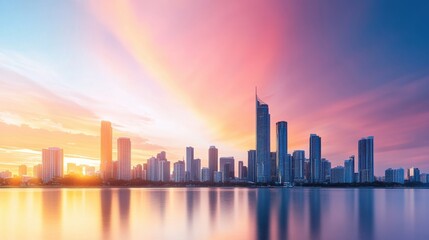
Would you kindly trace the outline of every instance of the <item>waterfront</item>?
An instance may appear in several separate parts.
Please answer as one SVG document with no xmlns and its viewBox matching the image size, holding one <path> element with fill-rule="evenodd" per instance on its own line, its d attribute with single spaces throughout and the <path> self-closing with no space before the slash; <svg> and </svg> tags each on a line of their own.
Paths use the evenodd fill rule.
<svg viewBox="0 0 429 240">
<path fill-rule="evenodd" d="M 0 190 L 0 209 L 3 219 L 0 228 L 2 239 L 192 239 L 384 239 L 428 239 L 427 217 L 429 213 L 429 189 L 382 189 L 360 188 L 349 189 L 325 188 L 48 188 L 5 188 Z"/>
</svg>

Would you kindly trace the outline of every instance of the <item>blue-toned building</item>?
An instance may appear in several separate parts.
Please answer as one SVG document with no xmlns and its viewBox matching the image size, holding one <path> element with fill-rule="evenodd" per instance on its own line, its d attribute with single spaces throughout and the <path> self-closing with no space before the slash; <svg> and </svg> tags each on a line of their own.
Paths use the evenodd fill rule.
<svg viewBox="0 0 429 240">
<path fill-rule="evenodd" d="M 359 170 L 358 168 L 359 174 L 359 182 L 364 183 L 370 183 L 374 182 L 374 137 L 371 136 L 366 138 L 362 138 L 358 143 L 358 152 Z"/>
<path fill-rule="evenodd" d="M 264 183 L 271 182 L 271 170 L 270 147 L 270 118 L 269 109 L 268 105 L 260 100 L 256 94 L 256 164 L 257 182 Z"/>
<path fill-rule="evenodd" d="M 309 151 L 310 171 L 310 182 L 315 183 L 316 183 L 320 182 L 321 178 L 321 149 L 321 137 L 315 134 L 311 134 L 309 139 L 310 143 Z"/>
<path fill-rule="evenodd" d="M 290 159 L 289 160 L 287 156 L 288 152 L 288 143 L 287 126 L 287 122 L 283 121 L 281 121 L 276 123 L 276 143 L 277 147 L 276 156 L 277 163 L 276 163 L 278 170 L 278 181 L 282 183 L 285 182 L 292 182 L 291 175 L 292 175 Z"/>
<path fill-rule="evenodd" d="M 247 175 L 248 181 L 255 182 L 256 182 L 256 150 L 249 150 L 248 153 L 248 171 Z"/>
</svg>

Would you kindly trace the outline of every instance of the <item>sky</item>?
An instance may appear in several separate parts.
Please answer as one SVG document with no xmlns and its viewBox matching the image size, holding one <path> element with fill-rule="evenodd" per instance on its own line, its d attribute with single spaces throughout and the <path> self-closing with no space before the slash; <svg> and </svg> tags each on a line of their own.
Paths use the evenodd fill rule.
<svg viewBox="0 0 429 240">
<path fill-rule="evenodd" d="M 20 164 L 32 166 L 41 162 L 41 149 L 54 146 L 64 148 L 65 162 L 99 166 L 100 149 L 100 120 L 107 120 L 113 123 L 113 159 L 116 160 L 116 138 L 130 136 L 132 143 L 132 164 L 140 164 L 161 151 L 166 151 L 168 159 L 173 162 L 184 158 L 186 146 L 194 146 L 196 158 L 202 158 L 202 165 L 207 166 L 208 149 L 212 144 L 219 148 L 219 156 L 233 156 L 247 165 L 247 150 L 255 148 L 255 86 L 260 98 L 269 105 L 271 116 L 271 149 L 275 152 L 275 122 L 288 121 L 289 151 L 305 149 L 307 158 L 309 135 L 315 133 L 322 137 L 322 155 L 332 162 L 332 166 L 340 165 L 351 155 L 357 155 L 357 142 L 362 137 L 375 136 L 375 173 L 382 176 L 388 167 L 418 167 L 424 172 L 429 172 L 429 16 L 429 3 L 425 1 L 318 1 L 207 1 L 47 1 L 0 1 L 0 171 L 8 169 L 16 173 Z"/>
</svg>

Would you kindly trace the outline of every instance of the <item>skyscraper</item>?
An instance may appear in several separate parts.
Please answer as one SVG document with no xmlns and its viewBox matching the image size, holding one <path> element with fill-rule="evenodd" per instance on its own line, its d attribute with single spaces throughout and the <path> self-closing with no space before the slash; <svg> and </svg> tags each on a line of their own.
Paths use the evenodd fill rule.
<svg viewBox="0 0 429 240">
<path fill-rule="evenodd" d="M 345 181 L 345 171 L 344 167 L 340 166 L 338 166 L 336 167 L 331 169 L 331 174 L 330 182 L 333 183 L 344 183 Z"/>
<path fill-rule="evenodd" d="M 344 161 L 345 181 L 345 183 L 353 183 L 354 181 L 354 156 L 351 156 L 350 159 Z"/>
<path fill-rule="evenodd" d="M 163 160 L 158 161 L 159 168 L 158 166 L 159 172 L 159 181 L 164 182 L 169 182 L 170 180 L 170 161 L 164 160 Z"/>
<path fill-rule="evenodd" d="M 318 182 L 329 182 L 331 175 L 331 162 L 328 160 L 324 158 L 322 158 L 321 161 L 321 170 L 320 181 Z"/>
<path fill-rule="evenodd" d="M 234 157 L 221 157 L 220 160 L 220 170 L 222 173 L 224 180 L 225 181 L 229 181 L 229 180 L 234 178 L 235 170 L 235 162 Z"/>
<path fill-rule="evenodd" d="M 207 182 L 211 181 L 211 173 L 209 168 L 203 167 L 201 173 L 201 181 L 203 182 Z"/>
<path fill-rule="evenodd" d="M 160 181 L 159 174 L 159 162 L 158 158 L 152 157 L 151 158 L 147 160 L 147 180 L 150 181 Z"/>
<path fill-rule="evenodd" d="M 255 182 L 256 182 L 256 150 L 249 150 L 248 153 L 248 181 Z"/>
<path fill-rule="evenodd" d="M 310 182 L 315 183 L 316 183 L 320 182 L 321 178 L 321 139 L 318 135 L 314 134 L 310 134 L 310 147 L 309 151 L 310 157 L 309 162 L 310 160 Z"/>
<path fill-rule="evenodd" d="M 271 174 L 270 172 L 271 177 L 270 182 L 273 181 L 271 182 L 276 182 L 277 180 L 277 176 L 276 159 L 277 155 L 276 152 L 270 152 L 270 162 Z"/>
<path fill-rule="evenodd" d="M 260 100 L 256 94 L 256 166 L 257 182 L 262 183 L 266 183 L 271 181 L 271 172 L 270 149 L 270 118 L 269 109 L 268 105 Z"/>
<path fill-rule="evenodd" d="M 239 161 L 238 164 L 238 177 L 239 179 L 243 179 L 243 161 Z"/>
<path fill-rule="evenodd" d="M 409 182 L 420 182 L 420 172 L 419 168 L 412 167 L 407 170 L 407 178 Z"/>
<path fill-rule="evenodd" d="M 59 148 L 53 147 L 50 148 L 42 150 L 42 179 L 43 183 L 46 183 L 58 177 L 63 177 L 63 150 Z"/>
<path fill-rule="evenodd" d="M 304 180 L 304 169 L 305 155 L 305 151 L 303 150 L 297 150 L 293 152 L 292 160 L 293 166 L 293 172 L 294 180 L 295 182 L 299 182 Z"/>
<path fill-rule="evenodd" d="M 276 154 L 277 154 L 276 159 L 277 161 L 276 166 L 277 164 L 278 178 L 279 182 L 283 183 L 284 182 L 291 182 L 290 175 L 291 177 L 291 173 L 286 173 L 286 164 L 291 164 L 289 160 L 288 163 L 287 163 L 288 143 L 287 126 L 287 122 L 283 121 L 281 121 L 276 123 L 276 145 L 277 149 Z M 290 167 L 287 169 L 291 169 Z"/>
<path fill-rule="evenodd" d="M 358 143 L 358 150 L 359 170 L 358 168 L 359 174 L 359 182 L 364 183 L 368 182 L 370 183 L 374 182 L 374 137 L 371 136 L 367 138 L 362 138 Z"/>
<path fill-rule="evenodd" d="M 131 178 L 131 142 L 129 138 L 118 138 L 117 143 L 117 148 L 118 168 L 118 179 L 121 180 L 130 180 Z"/>
<path fill-rule="evenodd" d="M 172 179 L 176 182 L 184 182 L 185 180 L 185 162 L 183 161 L 178 161 L 173 164 L 174 166 L 173 175 L 174 179 Z"/>
<path fill-rule="evenodd" d="M 192 174 L 192 168 L 194 157 L 194 148 L 192 147 L 186 147 L 186 180 L 189 181 L 193 181 Z"/>
<path fill-rule="evenodd" d="M 102 121 L 101 124 L 101 136 L 100 141 L 101 139 L 100 158 L 101 162 L 100 163 L 100 175 L 103 180 L 107 180 L 113 177 L 112 155 L 112 130 L 111 123 L 107 121 Z"/>
<path fill-rule="evenodd" d="M 194 159 L 192 162 L 193 166 L 192 167 L 192 177 L 193 181 L 197 181 L 197 182 L 201 181 L 201 159 Z"/>
<path fill-rule="evenodd" d="M 213 181 L 214 179 L 214 172 L 217 171 L 218 171 L 218 149 L 214 146 L 210 146 L 209 150 L 208 151 L 208 157 L 210 173 L 210 181 Z"/>
</svg>

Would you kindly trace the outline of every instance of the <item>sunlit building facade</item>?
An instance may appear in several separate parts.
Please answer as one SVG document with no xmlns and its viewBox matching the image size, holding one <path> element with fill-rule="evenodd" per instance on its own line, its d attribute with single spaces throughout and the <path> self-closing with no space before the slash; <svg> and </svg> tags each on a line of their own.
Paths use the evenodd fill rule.
<svg viewBox="0 0 429 240">
<path fill-rule="evenodd" d="M 266 183 L 271 181 L 271 170 L 270 147 L 270 118 L 269 109 L 268 105 L 260 100 L 256 94 L 256 172 L 257 182 L 262 183 Z"/>
<path fill-rule="evenodd" d="M 63 149 L 54 147 L 50 147 L 52 148 L 44 149 L 42 151 L 42 179 L 43 183 L 47 183 L 55 179 L 55 178 L 59 178 L 63 177 Z"/>
<path fill-rule="evenodd" d="M 118 138 L 117 142 L 117 146 L 118 152 L 117 151 L 118 165 L 118 179 L 121 180 L 131 180 L 131 142 L 129 138 Z"/>
<path fill-rule="evenodd" d="M 100 142 L 101 140 L 100 149 L 100 176 L 103 180 L 107 180 L 114 177 L 113 176 L 112 155 L 112 130 L 111 123 L 107 121 L 102 121 L 101 124 L 101 135 Z"/>
</svg>

